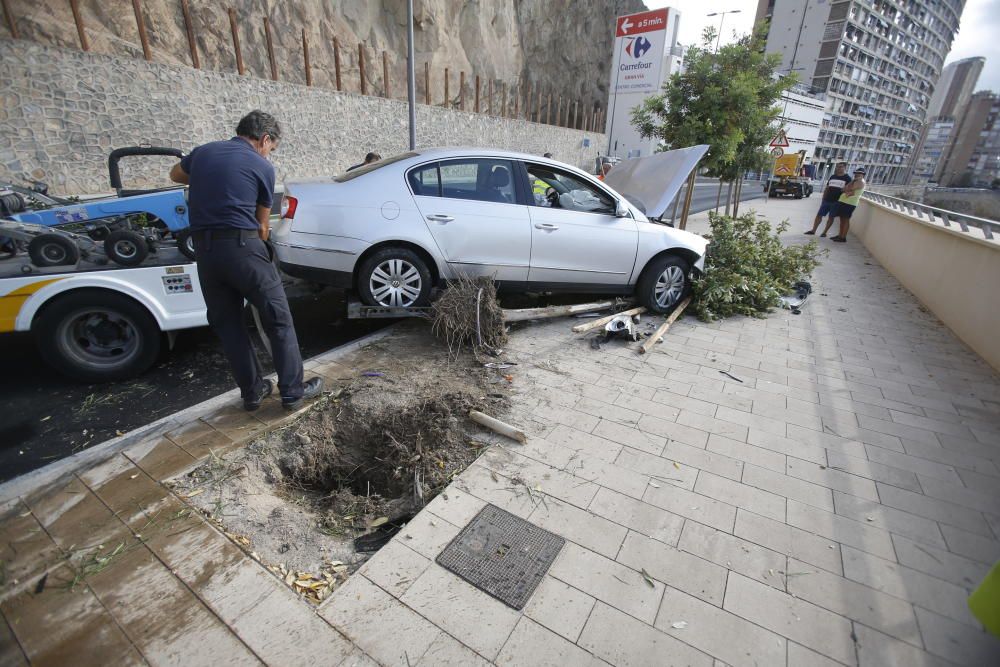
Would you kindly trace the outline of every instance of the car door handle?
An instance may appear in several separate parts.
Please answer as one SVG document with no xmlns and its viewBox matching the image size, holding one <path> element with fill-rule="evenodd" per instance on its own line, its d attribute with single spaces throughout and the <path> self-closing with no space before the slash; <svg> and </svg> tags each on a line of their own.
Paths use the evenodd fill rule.
<svg viewBox="0 0 1000 667">
<path fill-rule="evenodd" d="M 534 228 L 546 231 L 554 231 L 559 229 L 558 225 L 553 224 L 549 223 L 536 223 Z"/>
<path fill-rule="evenodd" d="M 446 224 L 454 220 L 454 217 L 449 215 L 443 214 L 432 214 L 426 216 L 426 219 L 430 221 L 437 222 L 441 224 Z"/>
</svg>

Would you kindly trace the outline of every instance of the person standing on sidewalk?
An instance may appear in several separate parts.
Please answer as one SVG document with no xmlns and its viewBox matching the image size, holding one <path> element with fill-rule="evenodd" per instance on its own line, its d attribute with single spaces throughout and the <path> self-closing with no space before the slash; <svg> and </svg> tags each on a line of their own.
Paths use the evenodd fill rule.
<svg viewBox="0 0 1000 667">
<path fill-rule="evenodd" d="M 219 337 L 242 396 L 246 411 L 256 411 L 273 389 L 271 381 L 263 378 L 245 323 L 244 300 L 256 308 L 270 342 L 283 407 L 292 411 L 322 391 L 324 381 L 317 377 L 304 381 L 303 365 L 290 310 L 280 277 L 265 243 L 269 235 L 269 219 L 275 183 L 275 171 L 267 157 L 279 144 L 281 133 L 278 122 L 269 114 L 255 109 L 240 120 L 233 138 L 196 147 L 171 169 L 170 177 L 174 182 L 189 185 L 188 199 L 190 222 L 201 288 L 206 304 L 209 324 Z"/>
<path fill-rule="evenodd" d="M 836 164 L 834 174 L 830 176 L 823 193 L 820 207 L 811 229 L 804 232 L 807 236 L 815 234 L 824 216 L 828 216 L 827 223 L 820 237 L 826 237 L 828 232 L 834 221 L 834 210 L 845 186 L 852 180 L 847 174 L 847 163 L 841 162 Z"/>
<path fill-rule="evenodd" d="M 864 168 L 859 168 L 854 171 L 854 178 L 844 189 L 844 193 L 840 196 L 833 215 L 839 219 L 839 234 L 830 239 L 836 242 L 846 242 L 846 235 L 849 229 L 851 216 L 859 203 L 866 186 L 864 178 L 866 174 Z"/>
</svg>

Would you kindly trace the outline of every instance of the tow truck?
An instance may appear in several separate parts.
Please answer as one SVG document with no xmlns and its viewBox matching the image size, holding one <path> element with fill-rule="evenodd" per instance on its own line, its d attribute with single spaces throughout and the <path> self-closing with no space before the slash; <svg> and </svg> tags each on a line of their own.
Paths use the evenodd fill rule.
<svg viewBox="0 0 1000 667">
<path fill-rule="evenodd" d="M 813 166 L 805 164 L 805 150 L 779 157 L 774 161 L 773 175 L 765 187 L 768 198 L 772 197 L 791 196 L 797 199 L 808 197 L 813 193 L 814 189 L 811 182 L 810 173 Z"/>
</svg>

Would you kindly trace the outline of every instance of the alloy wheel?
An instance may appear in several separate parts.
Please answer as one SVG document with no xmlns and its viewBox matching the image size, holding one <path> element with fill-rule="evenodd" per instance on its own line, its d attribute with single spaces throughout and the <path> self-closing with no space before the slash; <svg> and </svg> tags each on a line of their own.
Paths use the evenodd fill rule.
<svg viewBox="0 0 1000 667">
<path fill-rule="evenodd" d="M 369 281 L 369 287 L 373 298 L 379 305 L 387 307 L 410 307 L 415 303 L 421 294 L 422 282 L 419 270 L 413 265 L 404 259 L 390 259 L 381 263 L 372 271 Z"/>
<path fill-rule="evenodd" d="M 685 277 L 684 272 L 679 266 L 668 266 L 659 276 L 654 288 L 654 296 L 657 303 L 661 308 L 668 308 L 676 303 L 680 298 L 685 286 Z"/>
</svg>

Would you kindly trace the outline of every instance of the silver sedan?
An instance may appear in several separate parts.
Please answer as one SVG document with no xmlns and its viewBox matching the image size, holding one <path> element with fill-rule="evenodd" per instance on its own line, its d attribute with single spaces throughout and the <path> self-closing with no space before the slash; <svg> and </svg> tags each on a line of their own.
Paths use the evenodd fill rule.
<svg viewBox="0 0 1000 667">
<path fill-rule="evenodd" d="M 329 181 L 286 182 L 283 218 L 271 233 L 281 268 L 290 275 L 356 291 L 365 304 L 393 307 L 426 306 L 435 286 L 462 275 L 492 277 L 501 288 L 602 294 L 633 295 L 652 312 L 668 312 L 689 292 L 692 270 L 703 268 L 706 239 L 650 220 L 639 206 L 593 176 L 566 164 L 527 154 L 481 149 L 439 148 L 409 152 L 361 167 Z"/>
</svg>

